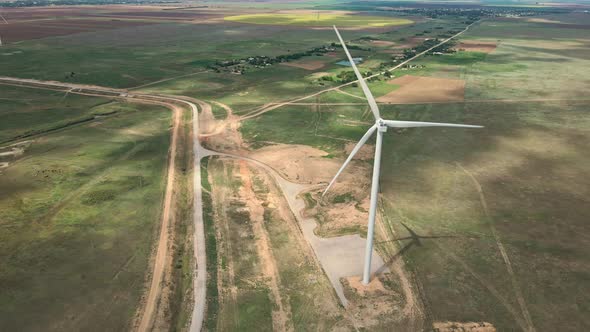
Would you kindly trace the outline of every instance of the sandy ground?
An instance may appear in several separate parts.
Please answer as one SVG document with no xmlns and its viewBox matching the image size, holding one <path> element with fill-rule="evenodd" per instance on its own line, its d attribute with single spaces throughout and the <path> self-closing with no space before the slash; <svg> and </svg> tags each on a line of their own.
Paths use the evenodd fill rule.
<svg viewBox="0 0 590 332">
<path fill-rule="evenodd" d="M 473 41 L 465 41 L 458 43 L 455 47 L 455 49 L 460 50 L 489 53 L 493 52 L 497 48 L 497 43 L 492 41 Z"/>
<path fill-rule="evenodd" d="M 402 104 L 428 102 L 447 102 L 452 101 L 456 102 L 464 100 L 465 81 L 461 80 L 429 77 L 414 77 L 406 75 L 399 78 L 389 81 L 389 83 L 401 85 L 401 87 L 381 97 L 377 98 L 378 102 L 397 104 Z"/>
</svg>

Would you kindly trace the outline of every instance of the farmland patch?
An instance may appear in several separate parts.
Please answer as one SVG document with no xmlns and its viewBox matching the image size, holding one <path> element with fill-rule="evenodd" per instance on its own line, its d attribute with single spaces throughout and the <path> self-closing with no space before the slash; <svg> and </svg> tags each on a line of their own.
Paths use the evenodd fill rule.
<svg viewBox="0 0 590 332">
<path fill-rule="evenodd" d="M 402 104 L 409 103 L 432 102 L 464 101 L 465 81 L 454 79 L 448 79 L 429 77 L 415 77 L 406 75 L 388 82 L 392 84 L 397 84 L 402 86 L 398 89 L 376 99 L 380 102 Z"/>
</svg>

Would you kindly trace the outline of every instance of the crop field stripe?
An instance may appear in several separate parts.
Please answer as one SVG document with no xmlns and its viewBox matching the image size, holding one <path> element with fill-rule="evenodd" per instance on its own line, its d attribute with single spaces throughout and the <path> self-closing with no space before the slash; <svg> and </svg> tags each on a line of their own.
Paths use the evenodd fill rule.
<svg viewBox="0 0 590 332">
<path fill-rule="evenodd" d="M 312 26 L 328 26 L 337 25 L 341 27 L 355 27 L 359 26 L 376 27 L 381 27 L 403 25 L 414 23 L 413 21 L 403 18 L 397 18 L 373 16 L 350 15 L 344 14 L 317 14 L 313 13 L 305 14 L 289 14 L 271 13 L 269 14 L 249 14 L 224 17 L 224 20 L 242 23 L 256 24 L 279 25 Z"/>
</svg>

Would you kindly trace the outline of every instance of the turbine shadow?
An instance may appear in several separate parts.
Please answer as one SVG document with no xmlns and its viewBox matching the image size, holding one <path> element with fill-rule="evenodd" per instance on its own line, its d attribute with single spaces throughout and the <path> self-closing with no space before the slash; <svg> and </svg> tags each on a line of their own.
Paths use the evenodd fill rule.
<svg viewBox="0 0 590 332">
<path fill-rule="evenodd" d="M 377 242 L 376 245 L 384 243 L 395 242 L 393 241 L 412 240 L 406 243 L 402 248 L 385 262 L 380 268 L 375 271 L 374 275 L 376 276 L 381 274 L 394 262 L 401 257 L 414 245 L 418 246 L 422 246 L 421 239 L 429 239 L 452 238 L 459 238 L 464 236 L 449 235 L 425 236 L 419 235 L 407 225 L 403 223 L 400 224 L 411 234 L 408 236 L 402 237 L 386 241 Z"/>
</svg>

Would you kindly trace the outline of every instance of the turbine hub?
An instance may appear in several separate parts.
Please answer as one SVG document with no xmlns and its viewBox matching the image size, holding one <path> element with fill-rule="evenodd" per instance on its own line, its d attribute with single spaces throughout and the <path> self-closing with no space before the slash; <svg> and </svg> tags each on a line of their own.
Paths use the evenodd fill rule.
<svg viewBox="0 0 590 332">
<path fill-rule="evenodd" d="M 378 127 L 379 132 L 386 132 L 388 127 L 384 122 L 383 119 L 379 118 L 376 122 Z"/>
</svg>

